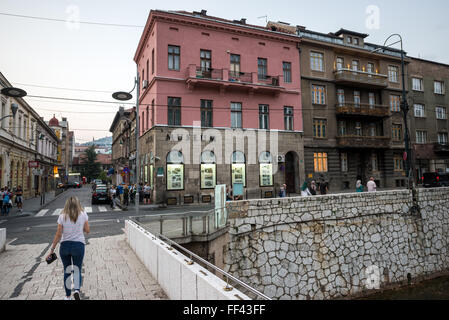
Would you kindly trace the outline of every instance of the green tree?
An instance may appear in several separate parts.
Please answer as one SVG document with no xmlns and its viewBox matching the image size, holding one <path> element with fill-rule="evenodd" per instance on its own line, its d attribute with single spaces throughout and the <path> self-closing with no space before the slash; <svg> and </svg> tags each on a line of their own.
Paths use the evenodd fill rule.
<svg viewBox="0 0 449 320">
<path fill-rule="evenodd" d="M 103 171 L 98 175 L 97 179 L 99 179 L 103 181 L 103 182 L 107 182 L 111 183 L 112 181 L 113 180 L 109 177 L 108 177 L 106 172 L 104 171 Z"/>
<path fill-rule="evenodd" d="M 101 172 L 101 167 L 100 163 L 96 162 L 97 158 L 97 155 L 95 151 L 95 146 L 93 145 L 87 149 L 85 153 L 86 155 L 86 160 L 82 167 L 82 174 L 90 181 L 97 178 Z"/>
</svg>

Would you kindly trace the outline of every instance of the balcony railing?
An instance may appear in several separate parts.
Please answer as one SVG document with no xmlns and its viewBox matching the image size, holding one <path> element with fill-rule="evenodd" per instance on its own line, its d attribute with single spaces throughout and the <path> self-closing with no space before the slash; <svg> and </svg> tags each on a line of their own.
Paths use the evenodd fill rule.
<svg viewBox="0 0 449 320">
<path fill-rule="evenodd" d="M 377 117 L 387 117 L 390 115 L 389 108 L 383 105 L 359 104 L 345 102 L 343 103 L 338 103 L 336 106 L 336 113 L 342 115 L 366 116 Z"/>
<path fill-rule="evenodd" d="M 380 136 L 370 136 L 348 135 L 342 136 L 337 136 L 337 143 L 339 147 L 350 148 L 389 148 L 390 141 L 390 137 Z"/>
<path fill-rule="evenodd" d="M 223 70 L 221 69 L 206 68 L 196 67 L 196 78 L 200 78 L 216 80 L 223 80 Z"/>
<path fill-rule="evenodd" d="M 344 84 L 352 85 L 357 84 L 358 86 L 373 87 L 377 87 L 384 88 L 388 86 L 388 76 L 386 75 L 355 70 L 347 69 L 339 69 L 334 72 L 336 82 Z"/>
<path fill-rule="evenodd" d="M 229 75 L 228 80 L 232 82 L 241 82 L 252 83 L 252 73 L 238 72 L 233 71 L 229 71 Z"/>
<path fill-rule="evenodd" d="M 434 143 L 434 152 L 437 153 L 449 153 L 449 143 Z"/>
</svg>

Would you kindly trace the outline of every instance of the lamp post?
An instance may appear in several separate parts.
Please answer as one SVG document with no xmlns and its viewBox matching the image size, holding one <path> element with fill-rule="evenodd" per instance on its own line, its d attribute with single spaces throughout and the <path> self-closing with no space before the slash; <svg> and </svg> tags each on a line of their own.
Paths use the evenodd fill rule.
<svg viewBox="0 0 449 320">
<path fill-rule="evenodd" d="M 138 69 L 137 71 L 133 89 L 129 92 L 116 92 L 112 94 L 113 98 L 120 101 L 128 101 L 132 99 L 131 93 L 136 89 L 136 144 L 135 161 L 136 159 L 135 173 L 136 193 L 135 201 L 136 213 L 140 212 L 139 211 L 139 179 L 140 179 L 139 175 L 140 171 L 139 152 L 139 102 L 140 90 L 139 83 L 140 85 Z"/>
<path fill-rule="evenodd" d="M 407 93 L 405 87 L 405 63 L 404 58 L 403 43 L 401 35 L 397 34 L 392 34 L 385 40 L 383 48 L 379 48 L 371 51 L 373 53 L 384 49 L 385 47 L 389 47 L 400 42 L 401 46 L 401 62 L 402 84 L 402 93 L 401 110 L 403 114 L 404 128 L 405 133 L 404 134 L 405 152 L 403 158 L 405 162 L 405 170 L 407 174 L 408 184 L 408 188 L 412 187 L 412 189 L 415 189 L 415 183 L 414 176 L 412 168 L 411 159 L 411 153 L 409 133 L 408 128 L 407 115 L 409 111 L 409 106 L 407 102 Z M 392 43 L 387 46 L 386 43 L 394 36 L 399 37 L 399 41 Z M 409 181 L 412 180 L 412 183 Z"/>
</svg>

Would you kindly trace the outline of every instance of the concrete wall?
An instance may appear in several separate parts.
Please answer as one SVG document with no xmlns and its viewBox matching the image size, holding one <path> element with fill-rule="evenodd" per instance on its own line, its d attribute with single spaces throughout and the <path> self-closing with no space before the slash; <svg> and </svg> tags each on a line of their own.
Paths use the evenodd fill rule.
<svg viewBox="0 0 449 320">
<path fill-rule="evenodd" d="M 0 253 L 4 251 L 6 248 L 6 229 L 0 229 Z"/>
<path fill-rule="evenodd" d="M 275 299 L 330 299 L 361 293 L 368 289 L 366 280 L 373 279 L 373 272 L 377 275 L 380 287 L 446 270 L 449 266 L 449 188 L 421 189 L 417 191 L 417 202 L 421 211 L 414 214 L 411 194 L 408 190 L 372 193 L 352 194 L 236 202 L 230 204 L 230 242 L 225 257 L 225 269 L 249 285 Z"/>
<path fill-rule="evenodd" d="M 128 243 L 152 275 L 158 282 L 170 299 L 175 300 L 248 300 L 251 299 L 236 289 L 228 292 L 222 289 L 226 287 L 226 283 L 207 270 L 196 263 L 192 265 L 188 265 L 189 259 L 174 249 L 168 250 L 169 246 L 164 242 L 155 237 L 150 233 L 133 222 L 129 220 L 125 222 L 125 231 Z"/>
</svg>

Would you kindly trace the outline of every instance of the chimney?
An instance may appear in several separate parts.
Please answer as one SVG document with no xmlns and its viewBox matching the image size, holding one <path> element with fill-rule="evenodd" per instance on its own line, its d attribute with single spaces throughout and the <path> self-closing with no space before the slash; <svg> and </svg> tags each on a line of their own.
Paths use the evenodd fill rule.
<svg viewBox="0 0 449 320">
<path fill-rule="evenodd" d="M 201 11 L 201 15 L 202 15 L 206 16 L 207 14 L 207 10 L 202 9 Z"/>
<path fill-rule="evenodd" d="M 241 18 L 240 23 L 245 24 L 246 24 L 246 18 Z"/>
</svg>

